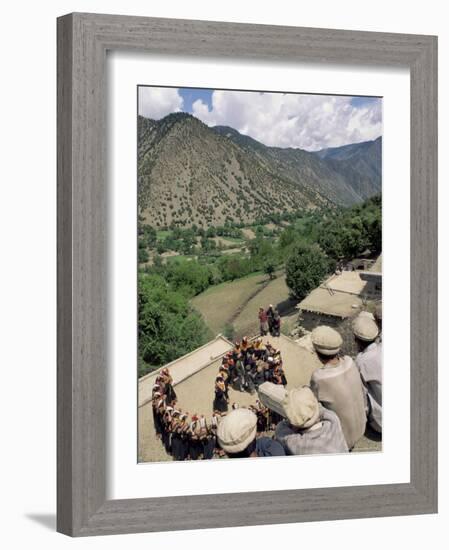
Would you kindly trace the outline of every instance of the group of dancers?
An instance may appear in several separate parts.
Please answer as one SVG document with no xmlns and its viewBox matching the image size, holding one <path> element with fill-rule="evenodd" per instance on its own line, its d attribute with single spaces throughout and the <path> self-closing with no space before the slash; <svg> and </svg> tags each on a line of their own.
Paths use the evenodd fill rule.
<svg viewBox="0 0 449 550">
<path fill-rule="evenodd" d="M 287 382 L 282 363 L 281 353 L 268 342 L 264 344 L 262 338 L 258 338 L 252 341 L 245 337 L 240 342 L 236 342 L 233 349 L 224 356 L 215 383 L 215 395 L 213 409 L 222 412 L 227 412 L 229 403 L 228 389 L 230 384 L 236 390 L 242 392 L 246 391 L 254 395 L 258 386 L 267 381 L 285 386 Z"/>
<path fill-rule="evenodd" d="M 153 417 L 156 434 L 163 444 L 166 451 L 176 461 L 221 458 L 226 454 L 217 444 L 217 433 L 218 425 L 229 409 L 233 410 L 240 407 L 236 402 L 230 405 L 228 390 L 230 385 L 239 391 L 254 393 L 258 385 L 266 381 L 286 385 L 287 381 L 282 366 L 281 354 L 269 343 L 264 344 L 261 338 L 251 341 L 244 337 L 241 342 L 236 342 L 233 349 L 224 356 L 215 383 L 215 396 L 212 416 L 208 418 L 201 414 L 190 414 L 179 407 L 169 368 L 162 369 L 156 379 L 152 391 L 152 403 Z M 255 404 L 247 407 L 257 415 L 257 432 L 262 433 L 273 430 L 281 419 L 276 413 L 263 406 L 257 399 Z"/>
</svg>

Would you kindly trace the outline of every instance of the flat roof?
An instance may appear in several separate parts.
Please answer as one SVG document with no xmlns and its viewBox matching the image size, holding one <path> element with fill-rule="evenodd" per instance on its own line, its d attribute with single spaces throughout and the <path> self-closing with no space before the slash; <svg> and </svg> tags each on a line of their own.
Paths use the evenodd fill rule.
<svg viewBox="0 0 449 550">
<path fill-rule="evenodd" d="M 301 310 L 330 316 L 339 317 L 343 319 L 351 316 L 361 309 L 363 303 L 360 297 L 354 295 L 341 292 L 335 292 L 331 294 L 328 289 L 319 287 L 311 292 L 303 301 L 299 303 L 297 307 Z"/>
<path fill-rule="evenodd" d="M 162 369 L 166 367 L 170 369 L 170 373 L 173 379 L 173 385 L 176 385 L 205 367 L 210 363 L 218 358 L 220 358 L 227 352 L 233 349 L 233 344 L 222 335 L 218 335 L 215 339 L 187 354 L 140 378 L 138 388 L 138 396 L 139 406 L 151 399 L 153 385 L 157 376 Z"/>
<path fill-rule="evenodd" d="M 310 292 L 308 296 L 298 304 L 297 308 L 305 311 L 328 315 L 342 318 L 346 318 L 352 316 L 362 307 L 363 303 L 360 297 L 366 285 L 366 281 L 363 281 L 357 271 L 344 271 L 340 274 L 335 274 L 328 278 L 322 285 Z"/>
</svg>

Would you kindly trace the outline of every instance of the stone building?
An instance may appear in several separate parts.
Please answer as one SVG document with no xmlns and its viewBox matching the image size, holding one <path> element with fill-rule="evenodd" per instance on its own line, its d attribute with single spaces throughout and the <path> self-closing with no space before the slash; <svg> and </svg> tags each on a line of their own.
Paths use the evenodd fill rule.
<svg viewBox="0 0 449 550">
<path fill-rule="evenodd" d="M 330 326 L 338 330 L 343 338 L 343 352 L 350 355 L 355 355 L 356 351 L 352 330 L 352 319 L 362 310 L 373 310 L 375 303 L 382 299 L 382 289 L 381 256 L 376 260 L 370 260 L 369 271 L 359 270 L 344 271 L 334 274 L 318 287 L 311 292 L 308 296 L 297 305 L 299 312 L 299 325 L 307 332 L 322 324 Z M 365 264 L 359 266 L 364 268 Z"/>
</svg>

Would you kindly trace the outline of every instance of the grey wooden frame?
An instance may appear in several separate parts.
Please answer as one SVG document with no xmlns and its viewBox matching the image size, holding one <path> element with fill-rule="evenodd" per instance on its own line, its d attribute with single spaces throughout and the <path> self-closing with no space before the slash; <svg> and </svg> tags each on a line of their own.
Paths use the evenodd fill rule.
<svg viewBox="0 0 449 550">
<path fill-rule="evenodd" d="M 429 513 L 437 512 L 437 37 L 429 36 L 272 26 L 75 13 L 58 18 L 58 410 L 58 442 L 57 531 L 75 536 L 236 526 Z M 106 501 L 106 477 L 105 468 L 107 348 L 106 344 L 107 304 L 107 222 L 105 61 L 106 51 L 123 49 L 164 54 L 259 59 L 398 66 L 409 67 L 411 74 L 411 476 L 410 483 L 352 487 L 119 500 Z"/>
</svg>

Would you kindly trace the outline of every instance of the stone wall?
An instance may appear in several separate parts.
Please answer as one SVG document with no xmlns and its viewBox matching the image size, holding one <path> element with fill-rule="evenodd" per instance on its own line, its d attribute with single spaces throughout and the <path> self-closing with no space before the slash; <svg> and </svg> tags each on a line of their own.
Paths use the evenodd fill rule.
<svg viewBox="0 0 449 550">
<path fill-rule="evenodd" d="M 352 330 L 352 325 L 353 317 L 350 317 L 343 319 L 339 317 L 312 312 L 301 311 L 298 321 L 298 325 L 307 331 L 311 331 L 318 326 L 323 325 L 329 326 L 337 330 L 341 335 L 343 339 L 342 353 L 354 357 L 357 355 L 358 351 L 354 338 Z M 359 312 L 355 312 L 356 315 Z"/>
</svg>

